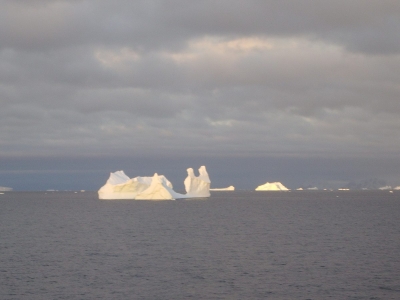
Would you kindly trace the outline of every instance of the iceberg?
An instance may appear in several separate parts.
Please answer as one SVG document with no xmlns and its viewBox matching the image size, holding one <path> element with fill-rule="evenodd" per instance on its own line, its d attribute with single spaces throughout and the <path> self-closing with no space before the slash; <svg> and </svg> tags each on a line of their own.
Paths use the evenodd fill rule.
<svg viewBox="0 0 400 300">
<path fill-rule="evenodd" d="M 205 166 L 201 166 L 199 170 L 200 175 L 197 177 L 195 176 L 192 168 L 187 169 L 188 175 L 184 182 L 186 191 L 186 194 L 181 194 L 174 191 L 172 183 L 163 175 L 159 175 L 156 173 L 151 177 L 143 177 L 139 176 L 134 178 L 130 178 L 121 170 L 110 174 L 110 176 L 105 185 L 98 190 L 99 199 L 107 200 L 118 199 L 145 200 L 171 200 L 185 198 L 208 197 L 210 196 L 209 189 L 211 183 L 207 172 Z"/>
<path fill-rule="evenodd" d="M 110 176 L 106 183 L 98 192 L 100 199 L 133 199 L 139 194 L 149 188 L 152 182 L 153 177 L 136 177 L 131 179 L 121 170 L 110 174 Z M 163 184 L 172 189 L 172 184 L 168 181 L 166 177 L 162 175 L 157 175 Z"/>
<path fill-rule="evenodd" d="M 211 180 L 210 182 L 209 176 L 204 165 L 199 168 L 199 176 L 197 177 L 195 176 L 192 168 L 188 168 L 187 171 L 188 175 L 184 182 L 186 193 L 186 197 L 188 198 L 199 197 L 210 197 L 210 191 L 209 193 L 210 188 Z"/>
<path fill-rule="evenodd" d="M 264 184 L 259 186 L 254 190 L 259 191 L 288 191 L 289 189 L 285 187 L 282 183 L 278 182 L 273 182 L 271 183 L 267 182 Z"/>
<path fill-rule="evenodd" d="M 396 190 L 400 190 L 400 186 L 397 186 L 393 189 Z"/>
<path fill-rule="evenodd" d="M 235 189 L 235 187 L 231 185 L 231 186 L 224 188 L 210 188 L 210 191 L 234 191 Z"/>
<path fill-rule="evenodd" d="M 393 187 L 386 185 L 388 186 L 379 187 L 379 190 L 391 190 L 392 188 Z"/>
<path fill-rule="evenodd" d="M 308 190 L 318 190 L 318 187 L 310 187 L 308 188 L 306 189 Z"/>
<path fill-rule="evenodd" d="M 98 192 L 99 196 L 99 199 L 135 199 L 136 196 L 147 189 L 151 183 L 151 178 L 145 177 L 138 177 L 130 179 L 124 172 L 125 171 L 120 170 L 110 174 L 110 176 L 105 185 L 100 188 Z"/>
</svg>

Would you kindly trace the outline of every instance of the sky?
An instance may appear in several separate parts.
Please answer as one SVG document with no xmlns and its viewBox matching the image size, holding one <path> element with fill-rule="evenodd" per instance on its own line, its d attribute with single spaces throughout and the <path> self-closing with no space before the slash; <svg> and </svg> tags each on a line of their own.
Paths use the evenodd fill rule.
<svg viewBox="0 0 400 300">
<path fill-rule="evenodd" d="M 395 186 L 400 184 L 400 1 L 393 0 L 276 1 L 272 0 L 166 1 L 144 0 L 0 0 L 0 186 L 9 186 L 17 190 L 70 189 L 96 190 L 104 184 L 110 173 L 122 169 L 131 177 L 162 173 L 180 189 L 186 176 L 186 168 L 206 165 L 213 187 L 234 186 L 251 190 L 267 181 L 280 181 L 291 189 L 302 186 L 343 187 L 349 182 L 377 178 Z"/>
</svg>

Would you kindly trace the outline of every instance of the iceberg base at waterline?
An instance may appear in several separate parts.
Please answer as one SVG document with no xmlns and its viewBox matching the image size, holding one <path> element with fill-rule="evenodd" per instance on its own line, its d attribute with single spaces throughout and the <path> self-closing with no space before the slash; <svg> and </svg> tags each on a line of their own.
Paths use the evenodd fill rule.
<svg viewBox="0 0 400 300">
<path fill-rule="evenodd" d="M 139 200 L 171 200 L 187 198 L 209 197 L 210 180 L 206 169 L 203 165 L 199 170 L 200 175 L 197 177 L 195 176 L 192 168 L 187 169 L 188 175 L 184 182 L 185 184 L 186 194 L 181 194 L 174 191 L 171 182 L 163 175 L 159 175 L 156 173 L 151 177 L 141 177 L 129 178 L 122 170 L 110 174 L 110 176 L 105 185 L 98 190 L 99 199 L 106 200 L 116 200 L 120 199 Z"/>
<path fill-rule="evenodd" d="M 288 191 L 289 189 L 285 187 L 282 183 L 278 182 L 274 182 L 270 183 L 271 182 L 267 182 L 264 184 L 259 186 L 254 190 L 259 191 Z"/>
</svg>

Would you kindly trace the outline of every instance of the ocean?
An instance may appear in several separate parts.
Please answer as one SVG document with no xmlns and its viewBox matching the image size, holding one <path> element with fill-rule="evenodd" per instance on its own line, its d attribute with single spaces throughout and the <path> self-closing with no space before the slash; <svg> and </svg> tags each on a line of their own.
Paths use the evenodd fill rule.
<svg viewBox="0 0 400 300">
<path fill-rule="evenodd" d="M 0 195 L 0 300 L 73 299 L 382 299 L 400 299 L 400 191 L 307 191 L 273 192 L 235 191 L 231 192 L 212 192 L 211 197 L 206 199 L 166 201 L 98 200 L 96 192 L 6 192 Z"/>
</svg>

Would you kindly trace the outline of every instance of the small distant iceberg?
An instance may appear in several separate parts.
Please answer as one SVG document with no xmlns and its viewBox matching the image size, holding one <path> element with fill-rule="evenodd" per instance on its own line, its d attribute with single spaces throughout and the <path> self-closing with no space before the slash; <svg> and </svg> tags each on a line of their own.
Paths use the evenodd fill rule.
<svg viewBox="0 0 400 300">
<path fill-rule="evenodd" d="M 6 187 L 0 186 L 0 191 L 3 192 L 9 191 L 13 191 L 13 188 L 9 187 Z"/>
<path fill-rule="evenodd" d="M 306 189 L 308 190 L 318 190 L 318 187 L 310 187 L 308 188 Z"/>
<path fill-rule="evenodd" d="M 231 186 L 224 188 L 210 188 L 210 191 L 234 191 L 235 189 L 235 187 L 231 185 Z"/>
<path fill-rule="evenodd" d="M 135 200 L 172 200 L 186 198 L 209 197 L 210 180 L 207 172 L 205 166 L 201 166 L 199 170 L 200 175 L 196 177 L 192 168 L 187 169 L 188 175 L 184 181 L 186 192 L 186 194 L 181 194 L 174 191 L 172 183 L 163 175 L 159 175 L 156 173 L 151 177 L 143 177 L 139 176 L 134 178 L 130 178 L 121 170 L 110 174 L 110 176 L 105 185 L 98 190 L 99 199 L 106 200 L 126 199 Z"/>
<path fill-rule="evenodd" d="M 382 186 L 384 187 L 380 187 L 379 190 L 390 190 L 393 188 L 390 186 Z"/>
<path fill-rule="evenodd" d="M 267 182 L 264 184 L 259 186 L 254 190 L 259 191 L 289 191 L 289 189 L 285 187 L 282 183 L 278 182 L 274 182 L 270 183 L 271 182 Z"/>
<path fill-rule="evenodd" d="M 393 188 L 393 190 L 400 190 L 400 186 L 395 186 L 397 187 Z"/>
</svg>

